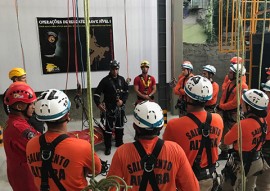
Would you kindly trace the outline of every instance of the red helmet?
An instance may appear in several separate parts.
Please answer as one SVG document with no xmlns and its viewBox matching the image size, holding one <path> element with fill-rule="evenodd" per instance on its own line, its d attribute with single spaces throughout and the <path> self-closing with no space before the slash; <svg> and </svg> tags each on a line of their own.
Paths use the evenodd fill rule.
<svg viewBox="0 0 270 191">
<path fill-rule="evenodd" d="M 233 64 L 235 64 L 239 63 L 239 64 L 243 62 L 243 59 L 240 57 L 234 57 L 229 61 Z"/>
<path fill-rule="evenodd" d="M 21 102 L 29 104 L 29 103 L 33 103 L 37 99 L 35 93 L 31 87 L 25 83 L 23 82 L 15 82 L 11 84 L 6 93 L 4 99 L 4 103 L 7 105 L 11 105 L 17 102 Z"/>
</svg>

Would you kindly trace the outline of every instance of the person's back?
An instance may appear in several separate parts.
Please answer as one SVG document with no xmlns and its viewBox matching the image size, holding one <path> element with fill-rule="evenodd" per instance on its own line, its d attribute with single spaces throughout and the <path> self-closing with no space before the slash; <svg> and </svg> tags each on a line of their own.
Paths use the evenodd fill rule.
<svg viewBox="0 0 270 191">
<path fill-rule="evenodd" d="M 87 186 L 86 174 L 92 172 L 92 151 L 90 143 L 84 140 L 68 137 L 67 132 L 67 124 L 70 120 L 69 113 L 71 105 L 70 101 L 64 92 L 55 89 L 51 89 L 44 92 L 39 96 L 35 106 L 38 121 L 45 121 L 48 127 L 48 131 L 44 134 L 38 137 L 36 137 L 27 144 L 26 152 L 28 164 L 34 177 L 35 183 L 38 188 L 44 188 L 52 190 L 63 190 L 62 187 L 66 190 L 81 190 Z M 95 168 L 95 172 L 98 173 L 101 171 L 101 162 L 98 156 L 94 152 Z M 51 172 L 56 172 L 56 177 L 51 176 Z"/>
<path fill-rule="evenodd" d="M 55 151 L 53 158 L 52 168 L 57 172 L 57 176 L 67 191 L 68 190 L 73 190 L 71 191 L 81 190 L 87 186 L 86 173 L 92 171 L 92 162 L 91 157 L 92 153 L 91 146 L 87 141 L 81 139 L 73 138 L 69 137 L 58 144 Z M 40 153 L 39 136 L 34 138 L 28 143 L 27 148 L 27 161 L 34 176 L 34 180 L 36 185 L 41 185 L 41 173 L 42 161 L 40 157 L 39 158 Z M 48 132 L 45 135 L 46 142 L 50 143 L 58 137 L 60 133 Z M 49 178 L 49 184 L 51 190 L 58 190 L 58 188 L 54 182 L 53 179 Z M 101 163 L 99 158 L 95 153 L 94 158 L 97 163 Z M 95 169 L 98 174 L 101 169 L 101 165 L 97 165 Z"/>
<path fill-rule="evenodd" d="M 261 150 L 262 146 L 264 143 L 267 131 L 267 126 L 265 122 L 266 112 L 269 99 L 267 95 L 261 91 L 257 89 L 251 89 L 244 92 L 242 96 L 242 107 L 245 114 L 245 118 L 239 122 L 240 124 L 235 123 L 225 136 L 224 139 L 224 144 L 229 145 L 233 144 L 233 150 L 228 161 L 227 162 L 223 171 L 225 179 L 223 186 L 223 190 L 240 190 L 242 186 L 241 178 L 243 178 L 240 171 L 241 162 L 243 162 L 246 183 L 245 187 L 247 191 L 253 191 L 256 186 L 257 175 L 261 174 L 263 167 L 263 162 Z M 241 127 L 242 131 L 241 135 L 241 139 L 239 139 L 239 126 Z M 229 168 L 234 168 L 233 174 L 229 173 Z M 239 154 L 242 150 L 242 160 Z M 258 190 L 264 190 L 263 188 Z"/>
<path fill-rule="evenodd" d="M 183 150 L 180 146 L 173 142 L 169 141 L 165 141 L 161 151 L 157 159 L 157 162 L 154 168 L 154 172 L 157 179 L 158 186 L 160 190 L 175 190 L 176 188 L 180 188 L 183 190 L 197 191 L 197 181 L 195 176 L 189 176 L 193 173 L 186 156 Z M 131 190 L 138 191 L 141 184 L 141 180 L 143 173 L 143 167 L 140 163 L 141 159 L 139 154 L 136 149 L 133 143 L 127 143 L 120 147 L 119 147 L 114 155 L 111 166 L 109 171 L 108 176 L 115 175 L 120 177 L 124 177 L 124 179 L 128 185 L 132 186 Z M 145 150 L 147 154 L 151 154 L 159 137 L 149 140 L 139 140 Z M 152 190 L 151 186 L 149 183 L 146 190 Z"/>
<path fill-rule="evenodd" d="M 174 141 L 182 147 L 195 174 L 199 182 L 201 191 L 207 191 L 217 187 L 213 187 L 217 181 L 216 162 L 218 159 L 218 146 L 221 139 L 223 128 L 223 123 L 222 118 L 218 114 L 206 112 L 204 108 L 207 101 L 212 100 L 213 91 L 213 87 L 211 83 L 207 78 L 198 75 L 189 79 L 186 84 L 184 89 L 187 96 L 187 115 L 179 118 L 171 119 L 168 123 L 163 135 L 164 140 Z"/>
<path fill-rule="evenodd" d="M 148 191 L 153 190 L 157 191 L 160 190 L 177 190 L 175 189 L 183 190 L 198 191 L 199 189 L 198 182 L 184 153 L 183 149 L 175 143 L 170 141 L 163 141 L 157 137 L 164 123 L 163 118 L 162 110 L 159 105 L 153 102 L 145 101 L 147 102 L 142 102 L 137 105 L 134 111 L 134 122 L 133 126 L 136 132 L 136 143 L 127 143 L 118 148 L 113 157 L 108 176 L 118 176 L 124 179 L 127 184 L 128 185 L 132 186 L 132 190 L 136 191 L 144 188 Z M 143 153 L 141 149 L 143 149 Z"/>
<path fill-rule="evenodd" d="M 200 146 L 200 142 L 203 136 L 198 132 L 198 127 L 196 123 L 190 118 L 186 116 L 182 116 L 184 117 L 171 119 L 167 125 L 166 129 L 163 135 L 163 139 L 173 141 L 177 143 L 182 147 L 186 154 L 189 161 L 192 166 Z M 217 161 L 218 157 L 218 144 L 220 141 L 223 129 L 223 121 L 219 114 L 214 114 L 213 112 L 212 116 L 212 120 L 210 124 L 211 130 L 209 136 L 212 141 L 213 139 L 212 152 L 212 160 L 214 164 Z M 203 123 L 206 121 L 207 111 L 201 111 L 199 112 L 190 112 L 193 114 Z M 202 160 L 200 164 L 202 168 L 207 166 L 207 161 L 206 150 L 202 154 Z"/>
</svg>

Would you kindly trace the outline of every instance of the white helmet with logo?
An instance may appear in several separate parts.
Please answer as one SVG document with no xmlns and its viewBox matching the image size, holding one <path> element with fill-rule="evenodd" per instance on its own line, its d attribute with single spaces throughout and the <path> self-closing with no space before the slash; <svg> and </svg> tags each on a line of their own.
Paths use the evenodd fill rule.
<svg viewBox="0 0 270 191">
<path fill-rule="evenodd" d="M 270 81 L 269 79 L 266 83 L 262 83 L 261 85 L 264 91 L 270 91 Z"/>
<path fill-rule="evenodd" d="M 213 87 L 210 81 L 206 78 L 199 75 L 198 75 L 191 77 L 186 83 L 184 89 L 185 93 L 191 98 L 198 101 L 203 102 L 205 102 L 212 99 L 213 89 Z"/>
<path fill-rule="evenodd" d="M 145 101 L 138 104 L 137 105 L 134 110 L 134 122 L 138 127 L 151 130 L 151 129 L 160 128 L 164 126 L 163 112 L 161 108 L 158 104 L 154 102 Z"/>
<path fill-rule="evenodd" d="M 193 66 L 190 61 L 184 61 L 181 66 L 181 68 L 190 69 L 188 70 L 193 70 Z"/>
<path fill-rule="evenodd" d="M 249 105 L 254 108 L 258 110 L 266 110 L 269 102 L 269 98 L 268 97 L 263 91 L 256 89 L 251 89 L 246 91 L 245 91 L 242 96 L 242 99 Z"/>
<path fill-rule="evenodd" d="M 230 66 L 230 70 L 231 70 L 235 73 L 237 73 L 238 70 L 239 74 L 244 75 L 245 75 L 246 71 L 246 69 L 244 65 L 242 64 L 231 64 Z"/>
<path fill-rule="evenodd" d="M 214 66 L 210 65 L 205 65 L 207 66 L 203 66 L 203 70 L 214 74 L 215 76 L 216 72 L 216 68 Z"/>
<path fill-rule="evenodd" d="M 69 99 L 65 93 L 59 90 L 55 89 L 50 89 L 48 90 L 43 92 L 38 98 L 36 103 L 35 104 L 35 111 L 37 119 L 41 121 L 51 121 L 51 122 L 59 120 L 69 112 L 71 105 L 71 103 Z"/>
</svg>

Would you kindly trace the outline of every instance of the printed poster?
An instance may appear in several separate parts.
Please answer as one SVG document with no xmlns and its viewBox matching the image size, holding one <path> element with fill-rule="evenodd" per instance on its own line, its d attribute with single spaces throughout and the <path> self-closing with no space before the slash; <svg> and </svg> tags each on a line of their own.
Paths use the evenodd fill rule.
<svg viewBox="0 0 270 191">
<path fill-rule="evenodd" d="M 43 74 L 61 73 L 81 71 L 86 71 L 86 35 L 84 18 L 39 18 L 37 20 L 38 26 L 40 47 L 42 66 Z M 113 32 L 112 17 L 90 17 L 90 57 L 91 71 L 104 71 L 109 70 L 109 62 L 114 59 Z"/>
</svg>

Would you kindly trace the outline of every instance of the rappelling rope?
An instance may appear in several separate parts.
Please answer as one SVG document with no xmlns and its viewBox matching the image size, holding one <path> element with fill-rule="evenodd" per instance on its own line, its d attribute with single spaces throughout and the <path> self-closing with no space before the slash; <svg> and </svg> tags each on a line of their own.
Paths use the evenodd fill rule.
<svg viewBox="0 0 270 191">
<path fill-rule="evenodd" d="M 129 64 L 128 55 L 128 44 L 127 29 L 126 14 L 126 0 L 124 0 L 124 15 L 125 29 L 125 40 L 126 52 L 126 56 L 127 70 L 127 77 L 129 77 L 129 71 L 128 62 Z"/>
<path fill-rule="evenodd" d="M 20 31 L 19 17 L 18 4 L 17 0 L 14 0 L 14 2 L 16 13 L 17 27 L 19 36 L 19 40 L 21 49 L 22 59 L 23 68 L 26 69 L 25 64 L 25 60 L 24 51 L 22 43 L 21 30 Z"/>
<path fill-rule="evenodd" d="M 240 160 L 240 165 L 241 181 L 241 185 L 242 191 L 246 190 L 245 189 L 245 185 L 246 180 L 244 166 L 243 162 L 242 147 L 242 129 L 240 121 L 241 112 L 240 108 L 242 91 L 242 73 L 243 67 L 241 67 L 241 76 L 239 81 L 239 66 L 237 63 L 236 81 L 237 87 L 236 85 L 237 103 L 237 119 L 238 139 L 238 149 Z M 238 13 L 237 11 L 238 17 L 237 44 L 237 56 L 239 59 L 240 49 L 240 40 L 242 40 L 241 46 L 242 51 L 243 59 L 245 59 L 245 47 L 244 49 L 245 43 L 245 38 L 243 30 L 242 20 L 241 13 L 241 0 L 238 0 Z M 241 64 L 244 66 L 244 63 Z"/>
<path fill-rule="evenodd" d="M 111 187 L 115 187 L 117 191 L 119 191 L 122 187 L 126 189 L 127 191 L 131 187 L 126 184 L 124 180 L 119 177 L 115 176 L 111 176 L 101 180 L 99 182 L 95 181 L 95 170 L 94 149 L 94 126 L 93 121 L 91 117 L 89 117 L 89 125 L 90 137 L 92 152 L 92 178 L 91 178 L 89 183 L 91 183 L 83 190 L 87 191 L 86 190 L 90 189 L 94 191 L 102 191 L 107 190 Z M 89 36 L 90 26 L 90 21 L 89 0 L 84 0 L 84 17 L 85 21 L 86 39 L 87 65 L 87 89 L 88 111 L 88 116 L 93 116 L 92 104 L 91 77 L 90 56 L 90 40 Z"/>
</svg>

